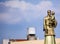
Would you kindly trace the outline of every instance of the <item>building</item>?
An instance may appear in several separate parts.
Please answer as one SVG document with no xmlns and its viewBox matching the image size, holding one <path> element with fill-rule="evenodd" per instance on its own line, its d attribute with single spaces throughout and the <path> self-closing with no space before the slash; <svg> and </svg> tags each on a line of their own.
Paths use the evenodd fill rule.
<svg viewBox="0 0 60 44">
<path fill-rule="evenodd" d="M 9 39 L 3 39 L 3 44 L 9 44 Z"/>
<path fill-rule="evenodd" d="M 28 32 L 27 36 L 27 40 L 37 40 L 35 29 L 34 27 L 29 27 L 27 32 Z"/>
</svg>

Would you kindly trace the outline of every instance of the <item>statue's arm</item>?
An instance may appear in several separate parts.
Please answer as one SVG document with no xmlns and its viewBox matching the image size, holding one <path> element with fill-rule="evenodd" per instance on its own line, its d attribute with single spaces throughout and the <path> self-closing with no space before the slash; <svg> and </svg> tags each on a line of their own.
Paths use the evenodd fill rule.
<svg viewBox="0 0 60 44">
<path fill-rule="evenodd" d="M 55 19 L 55 28 L 57 25 L 57 21 Z"/>
<path fill-rule="evenodd" d="M 43 31 L 47 30 L 46 29 L 46 19 L 44 19 L 43 26 Z"/>
<path fill-rule="evenodd" d="M 51 20 L 53 21 L 52 26 L 55 27 L 57 26 L 57 23 L 56 19 Z"/>
</svg>

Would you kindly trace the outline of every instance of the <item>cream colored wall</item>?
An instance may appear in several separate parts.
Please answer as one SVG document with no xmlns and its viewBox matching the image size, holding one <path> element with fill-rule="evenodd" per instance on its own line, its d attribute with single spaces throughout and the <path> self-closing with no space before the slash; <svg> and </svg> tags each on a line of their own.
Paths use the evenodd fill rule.
<svg viewBox="0 0 60 44">
<path fill-rule="evenodd" d="M 44 41 L 42 40 L 30 40 L 32 41 L 28 41 L 16 42 L 9 42 L 12 44 L 44 44 Z M 60 38 L 59 38 L 57 39 L 56 40 L 56 44 L 60 44 Z"/>
<path fill-rule="evenodd" d="M 11 44 L 43 44 L 43 41 L 39 40 L 30 40 L 32 41 L 28 41 L 18 42 L 11 42 Z"/>
</svg>

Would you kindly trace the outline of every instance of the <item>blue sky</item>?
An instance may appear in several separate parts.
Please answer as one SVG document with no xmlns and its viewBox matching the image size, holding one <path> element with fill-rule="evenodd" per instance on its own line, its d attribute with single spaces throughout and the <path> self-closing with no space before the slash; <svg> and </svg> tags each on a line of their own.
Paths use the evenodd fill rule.
<svg viewBox="0 0 60 44">
<path fill-rule="evenodd" d="M 60 14 L 59 16 L 60 12 L 60 4 L 59 6 L 60 2 L 59 0 L 58 1 L 54 0 L 53 1 L 51 0 L 0 0 L 0 43 L 2 44 L 1 41 L 1 40 L 6 39 L 19 39 L 24 38 L 22 39 L 26 38 L 27 34 L 27 28 L 30 27 L 35 27 L 36 29 L 36 36 L 40 38 L 41 39 L 45 38 L 44 37 L 43 26 L 43 19 L 47 14 L 47 10 L 49 9 L 56 12 L 55 13 L 55 14 L 58 24 L 56 28 L 55 27 L 56 31 L 55 29 L 56 37 L 56 38 L 60 38 Z"/>
</svg>

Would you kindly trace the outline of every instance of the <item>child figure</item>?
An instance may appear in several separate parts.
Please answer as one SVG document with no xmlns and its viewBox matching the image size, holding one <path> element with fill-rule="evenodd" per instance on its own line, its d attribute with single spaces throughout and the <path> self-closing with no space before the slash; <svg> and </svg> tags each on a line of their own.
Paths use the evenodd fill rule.
<svg viewBox="0 0 60 44">
<path fill-rule="evenodd" d="M 53 10 L 51 13 L 52 22 L 52 26 L 55 27 L 55 12 Z"/>
<path fill-rule="evenodd" d="M 55 13 L 56 12 L 52 11 L 51 16 L 52 20 L 55 20 L 55 15 L 54 17 Z"/>
</svg>

